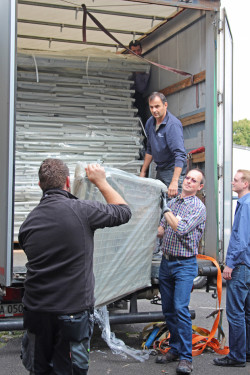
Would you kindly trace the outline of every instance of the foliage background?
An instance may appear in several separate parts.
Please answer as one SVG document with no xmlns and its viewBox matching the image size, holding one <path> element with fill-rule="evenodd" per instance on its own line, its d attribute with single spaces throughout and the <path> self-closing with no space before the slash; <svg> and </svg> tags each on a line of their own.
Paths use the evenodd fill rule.
<svg viewBox="0 0 250 375">
<path fill-rule="evenodd" d="M 243 120 L 235 121 L 233 123 L 233 143 L 244 146 L 250 147 L 250 120 L 244 119 Z"/>
</svg>

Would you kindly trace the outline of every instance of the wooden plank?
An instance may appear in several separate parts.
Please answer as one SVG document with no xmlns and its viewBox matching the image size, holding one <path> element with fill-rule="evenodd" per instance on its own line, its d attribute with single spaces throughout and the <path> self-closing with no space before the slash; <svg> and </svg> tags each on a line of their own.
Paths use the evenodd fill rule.
<svg viewBox="0 0 250 375">
<path fill-rule="evenodd" d="M 191 77 L 189 77 L 181 81 L 167 87 L 159 91 L 161 92 L 166 96 L 170 95 L 174 93 L 185 89 L 201 82 L 205 81 L 206 75 L 206 71 L 201 71 L 203 72 L 198 73 L 193 76 L 193 83 Z"/>
<path fill-rule="evenodd" d="M 205 162 L 205 152 L 201 152 L 203 153 L 192 154 L 192 162 L 194 163 Z"/>
<path fill-rule="evenodd" d="M 182 123 L 183 127 L 186 126 L 201 122 L 205 121 L 205 112 L 200 112 L 194 115 L 188 116 L 180 119 L 180 120 Z"/>
</svg>

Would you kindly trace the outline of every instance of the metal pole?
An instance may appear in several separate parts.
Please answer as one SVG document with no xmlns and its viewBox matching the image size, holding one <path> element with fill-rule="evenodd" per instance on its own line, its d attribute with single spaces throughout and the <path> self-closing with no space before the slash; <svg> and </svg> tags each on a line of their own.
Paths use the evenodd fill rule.
<svg viewBox="0 0 250 375">
<path fill-rule="evenodd" d="M 143 312 L 139 313 L 116 314 L 109 316 L 110 325 L 115 324 L 123 324 L 142 323 L 162 321 L 164 322 L 165 318 L 162 312 Z M 23 318 L 17 318 L 15 319 L 0 319 L 0 331 L 13 331 L 24 330 L 23 323 Z M 191 319 L 195 319 L 195 310 L 190 310 Z"/>
<path fill-rule="evenodd" d="M 137 18 L 148 19 L 152 19 L 156 20 L 163 21 L 167 19 L 166 17 L 159 17 L 159 16 L 131 13 L 112 11 L 110 11 L 102 9 L 88 8 L 89 13 L 95 13 L 113 15 L 125 17 Z M 82 7 L 80 6 L 65 6 L 56 4 L 52 4 L 40 2 L 29 1 L 23 0 L 18 0 L 18 4 L 34 6 L 48 7 L 52 8 L 77 11 L 75 10 L 82 11 Z"/>
</svg>

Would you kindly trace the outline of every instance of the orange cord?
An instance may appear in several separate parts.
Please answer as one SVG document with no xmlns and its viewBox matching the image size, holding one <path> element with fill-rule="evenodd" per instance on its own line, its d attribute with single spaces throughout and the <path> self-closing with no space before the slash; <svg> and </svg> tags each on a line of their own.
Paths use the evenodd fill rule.
<svg viewBox="0 0 250 375">
<path fill-rule="evenodd" d="M 196 258 L 212 261 L 216 267 L 218 272 L 217 273 L 217 291 L 219 307 L 216 318 L 213 325 L 211 332 L 203 328 L 197 327 L 197 332 L 200 334 L 192 334 L 192 356 L 196 356 L 202 354 L 203 351 L 208 347 L 215 351 L 215 352 L 219 354 L 226 355 L 229 353 L 229 347 L 225 346 L 222 349 L 220 342 L 216 339 L 214 337 L 219 325 L 220 315 L 220 310 L 222 291 L 222 278 L 221 271 L 219 265 L 215 259 L 211 257 L 204 255 L 198 254 Z M 168 343 L 170 335 L 170 333 L 167 338 L 160 341 L 158 349 L 159 349 L 161 353 L 166 354 L 170 348 L 169 346 L 164 348 L 164 344 Z"/>
</svg>

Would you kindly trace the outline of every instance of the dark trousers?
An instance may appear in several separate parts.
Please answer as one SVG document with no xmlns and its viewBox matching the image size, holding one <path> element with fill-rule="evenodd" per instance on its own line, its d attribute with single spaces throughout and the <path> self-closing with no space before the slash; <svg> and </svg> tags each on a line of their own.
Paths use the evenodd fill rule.
<svg viewBox="0 0 250 375">
<path fill-rule="evenodd" d="M 157 179 L 158 179 L 164 183 L 168 188 L 170 184 L 171 183 L 174 171 L 174 165 L 171 167 L 167 167 L 169 168 L 163 169 L 157 168 L 156 180 Z M 187 164 L 185 163 L 184 163 L 181 174 L 179 178 L 178 185 L 178 192 L 181 193 L 182 189 L 182 185 L 186 172 L 187 168 Z M 170 200 L 169 198 L 168 200 Z"/>
<path fill-rule="evenodd" d="M 141 93 L 137 92 L 136 91 L 134 96 L 135 100 L 135 106 L 138 110 L 138 115 L 141 119 L 144 126 L 145 125 L 148 118 L 147 113 L 148 104 L 147 103 L 145 99 Z"/>
<path fill-rule="evenodd" d="M 24 366 L 33 375 L 86 375 L 88 371 L 89 362 L 90 340 L 93 329 L 93 316 L 88 310 L 76 314 L 64 315 L 57 315 L 49 313 L 36 312 L 24 310 L 24 327 L 28 331 L 23 335 L 22 346 L 22 351 L 21 355 Z"/>
</svg>

